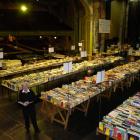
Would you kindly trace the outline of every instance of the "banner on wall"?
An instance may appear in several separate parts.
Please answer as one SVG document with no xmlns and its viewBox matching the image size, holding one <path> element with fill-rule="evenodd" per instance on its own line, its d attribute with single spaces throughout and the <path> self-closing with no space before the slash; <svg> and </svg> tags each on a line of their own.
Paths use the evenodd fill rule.
<svg viewBox="0 0 140 140">
<path fill-rule="evenodd" d="M 110 33 L 110 20 L 103 19 L 99 19 L 99 33 Z"/>
</svg>

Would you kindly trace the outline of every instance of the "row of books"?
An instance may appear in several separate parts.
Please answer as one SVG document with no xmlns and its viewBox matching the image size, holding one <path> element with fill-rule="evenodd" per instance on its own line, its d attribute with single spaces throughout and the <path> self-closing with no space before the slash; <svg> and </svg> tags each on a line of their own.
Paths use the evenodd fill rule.
<svg viewBox="0 0 140 140">
<path fill-rule="evenodd" d="M 21 73 L 24 72 L 38 69 L 45 68 L 56 65 L 61 65 L 65 62 L 70 61 L 74 62 L 72 61 L 80 60 L 80 57 L 64 57 L 66 58 L 58 59 L 53 59 L 47 60 L 37 61 L 32 64 L 28 64 L 22 65 L 21 61 L 19 60 L 1 60 L 3 64 L 2 65 L 3 70 L 0 71 L 0 77 L 2 77 L 12 75 L 17 73 Z"/>
<path fill-rule="evenodd" d="M 107 115 L 103 117 L 103 119 L 99 124 L 99 131 L 104 134 L 115 139 L 120 140 L 140 140 L 140 92 L 137 92 L 135 96 L 131 97 L 125 101 L 119 106 Z"/>
<path fill-rule="evenodd" d="M 132 77 L 136 74 L 136 78 L 140 70 L 140 61 L 136 61 L 138 62 L 133 62 L 120 66 L 118 66 L 112 69 L 105 72 L 104 82 L 97 84 L 96 85 L 97 76 L 95 75 L 88 77 L 86 77 L 82 80 L 77 81 L 72 83 L 68 85 L 64 85 L 60 88 L 55 88 L 49 91 L 42 92 L 42 94 L 41 98 L 46 101 L 50 102 L 55 105 L 68 109 L 69 108 L 73 108 L 78 105 L 99 94 L 100 94 L 104 91 L 110 90 L 107 92 L 112 92 L 112 89 L 117 86 L 118 88 L 120 85 L 120 83 L 124 80 L 130 80 L 130 77 Z"/>
<path fill-rule="evenodd" d="M 6 69 L 5 70 L 7 69 L 14 68 L 22 66 L 22 64 L 21 60 L 13 60 L 3 59 L 5 60 L 0 60 L 1 65 L 2 69 Z"/>
<path fill-rule="evenodd" d="M 103 58 L 98 58 L 94 60 L 90 61 L 83 61 L 79 63 L 74 63 L 70 72 L 64 70 L 64 67 L 57 68 L 49 70 L 46 70 L 39 72 L 28 74 L 21 74 L 21 75 L 10 79 L 2 80 L 2 85 L 11 89 L 15 91 L 18 91 L 22 85 L 25 81 L 28 81 L 31 88 L 32 87 L 38 85 L 40 85 L 49 81 L 51 81 L 58 78 L 58 77 L 61 78 L 67 76 L 67 74 L 74 74 L 72 73 L 77 72 L 85 70 L 89 67 L 96 68 L 100 66 L 111 64 L 116 62 L 122 60 L 122 57 L 118 57 L 110 56 L 111 57 Z"/>
</svg>

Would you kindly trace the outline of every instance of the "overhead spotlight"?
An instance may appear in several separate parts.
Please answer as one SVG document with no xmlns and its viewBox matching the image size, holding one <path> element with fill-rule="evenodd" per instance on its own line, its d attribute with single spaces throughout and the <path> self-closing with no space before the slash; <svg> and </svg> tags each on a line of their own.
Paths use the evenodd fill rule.
<svg viewBox="0 0 140 140">
<path fill-rule="evenodd" d="M 25 5 L 21 5 L 20 8 L 20 9 L 22 12 L 26 12 L 28 9 L 29 8 Z"/>
<path fill-rule="evenodd" d="M 54 38 L 55 39 L 57 39 L 56 35 Z"/>
<path fill-rule="evenodd" d="M 42 39 L 42 36 L 39 36 L 40 39 Z"/>
</svg>

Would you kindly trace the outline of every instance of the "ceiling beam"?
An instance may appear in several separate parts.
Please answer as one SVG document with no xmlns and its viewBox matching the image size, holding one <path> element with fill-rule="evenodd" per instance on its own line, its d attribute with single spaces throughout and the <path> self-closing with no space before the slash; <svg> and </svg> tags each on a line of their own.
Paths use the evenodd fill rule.
<svg viewBox="0 0 140 140">
<path fill-rule="evenodd" d="M 10 34 L 16 36 L 41 36 L 39 35 L 46 36 L 50 35 L 59 36 L 72 36 L 73 35 L 73 31 L 0 31 L 0 36 L 8 36 Z"/>
</svg>

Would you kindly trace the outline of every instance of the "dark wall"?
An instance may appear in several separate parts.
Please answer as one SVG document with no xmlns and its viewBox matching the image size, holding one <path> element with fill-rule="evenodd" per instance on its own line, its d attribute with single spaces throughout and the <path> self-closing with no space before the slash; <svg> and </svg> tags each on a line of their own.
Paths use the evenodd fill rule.
<svg viewBox="0 0 140 140">
<path fill-rule="evenodd" d="M 128 24 L 128 41 L 134 44 L 137 44 L 135 43 L 140 42 L 139 37 L 140 39 L 140 0 L 138 3 L 138 1 L 136 2 L 130 2 L 129 5 L 129 9 Z"/>
</svg>

